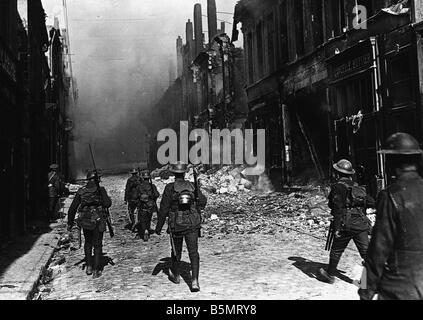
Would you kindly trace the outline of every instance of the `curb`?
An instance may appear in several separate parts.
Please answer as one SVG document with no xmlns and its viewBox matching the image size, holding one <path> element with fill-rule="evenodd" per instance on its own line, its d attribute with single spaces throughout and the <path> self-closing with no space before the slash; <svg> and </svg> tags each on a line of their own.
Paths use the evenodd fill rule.
<svg viewBox="0 0 423 320">
<path fill-rule="evenodd" d="M 46 259 L 42 262 L 40 268 L 39 266 L 39 271 L 35 279 L 35 275 L 34 277 L 34 281 L 31 280 L 32 285 L 26 296 L 26 300 L 32 300 L 34 296 L 37 291 L 38 286 L 41 279 L 51 261 L 52 257 L 53 257 L 60 240 L 60 235 L 57 233 L 51 233 L 54 237 L 50 245 L 44 254 L 45 256 L 46 254 Z"/>
<path fill-rule="evenodd" d="M 39 281 L 52 257 L 60 240 L 60 235 L 53 230 L 51 232 L 41 235 L 34 244 L 30 250 L 11 263 L 10 264 L 0 278 L 0 300 L 30 300 L 37 288 Z"/>
</svg>

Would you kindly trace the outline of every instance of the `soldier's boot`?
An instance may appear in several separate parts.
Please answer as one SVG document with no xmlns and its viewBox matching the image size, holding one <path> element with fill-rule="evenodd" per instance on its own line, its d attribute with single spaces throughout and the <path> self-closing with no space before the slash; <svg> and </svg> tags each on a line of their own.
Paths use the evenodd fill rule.
<svg viewBox="0 0 423 320">
<path fill-rule="evenodd" d="M 92 266 L 93 262 L 92 254 L 92 248 L 88 246 L 85 246 L 84 249 L 85 258 L 86 266 L 86 274 L 88 275 L 92 275 L 93 270 Z"/>
<path fill-rule="evenodd" d="M 334 284 L 335 280 L 335 277 L 327 272 L 325 269 L 321 268 L 319 270 L 319 274 L 323 281 L 330 284 Z"/>
<path fill-rule="evenodd" d="M 168 279 L 172 282 L 176 284 L 180 284 L 180 276 L 179 263 L 173 257 L 171 266 L 169 269 L 169 275 Z"/>
<path fill-rule="evenodd" d="M 194 292 L 198 292 L 200 291 L 199 280 L 198 282 L 199 274 L 199 258 L 193 258 L 191 262 L 192 274 L 192 278 L 191 291 Z"/>
<path fill-rule="evenodd" d="M 148 230 L 146 230 L 145 229 L 143 238 L 144 242 L 146 242 L 150 239 L 149 238 L 150 235 Z"/>
<path fill-rule="evenodd" d="M 101 248 L 95 248 L 94 251 L 94 264 L 93 268 L 94 268 L 93 274 L 93 278 L 99 278 L 102 274 L 101 269 L 100 271 L 100 267 L 101 251 L 102 251 Z"/>
</svg>

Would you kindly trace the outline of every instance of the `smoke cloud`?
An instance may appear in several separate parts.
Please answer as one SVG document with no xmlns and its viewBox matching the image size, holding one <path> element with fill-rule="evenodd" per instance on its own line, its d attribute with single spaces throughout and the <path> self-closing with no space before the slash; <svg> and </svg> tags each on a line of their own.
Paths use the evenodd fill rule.
<svg viewBox="0 0 423 320">
<path fill-rule="evenodd" d="M 93 145 L 99 167 L 108 168 L 120 166 L 129 166 L 146 160 L 146 136 L 154 120 L 149 117 L 151 108 L 174 79 L 176 72 L 176 38 L 180 35 L 185 39 L 185 22 L 189 19 L 193 20 L 194 3 L 201 3 L 203 15 L 207 15 L 207 0 L 181 0 L 67 0 L 69 30 L 74 77 L 76 81 L 79 99 L 77 105 L 72 112 L 74 123 L 73 138 L 74 172 L 90 167 L 88 143 Z M 46 22 L 52 25 L 55 15 L 59 18 L 61 28 L 66 28 L 62 0 L 43 0 L 43 5 L 48 17 Z M 232 29 L 233 16 L 227 13 L 233 13 L 236 0 L 219 0 L 217 4 L 218 11 L 226 13 L 218 13 L 218 19 L 230 22 L 225 26 L 229 35 Z M 207 37 L 207 18 L 203 16 L 203 29 Z"/>
</svg>

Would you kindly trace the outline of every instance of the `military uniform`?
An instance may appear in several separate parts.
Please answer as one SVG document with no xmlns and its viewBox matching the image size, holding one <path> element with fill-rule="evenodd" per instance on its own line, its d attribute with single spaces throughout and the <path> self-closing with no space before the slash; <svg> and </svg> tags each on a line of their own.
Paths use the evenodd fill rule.
<svg viewBox="0 0 423 320">
<path fill-rule="evenodd" d="M 63 181 L 62 183 L 62 178 L 57 171 L 59 167 L 56 163 L 50 166 L 51 171 L 48 174 L 48 197 L 49 197 L 47 214 L 49 214 L 47 218 L 49 221 L 56 218 L 56 208 L 61 194 L 64 188 Z"/>
<path fill-rule="evenodd" d="M 402 299 L 400 300 L 423 300 L 423 180 L 417 172 L 417 164 L 422 153 L 416 140 L 408 134 L 399 133 L 390 137 L 387 142 L 387 148 L 379 152 L 387 155 L 388 162 L 393 155 L 399 165 L 392 165 L 396 171 L 396 181 L 385 190 L 380 192 L 377 203 L 376 223 L 372 233 L 372 237 L 366 259 L 367 283 L 367 289 L 360 289 L 359 293 L 362 299 L 372 299 L 377 292 L 380 300 Z M 407 164 L 406 168 L 400 163 Z"/>
<path fill-rule="evenodd" d="M 200 290 L 198 281 L 200 257 L 198 251 L 198 239 L 201 226 L 201 216 L 195 204 L 188 199 L 193 197 L 194 189 L 194 185 L 190 182 L 185 180 L 183 175 L 186 171 L 186 165 L 180 163 L 172 167 L 171 171 L 175 173 L 175 182 L 171 183 L 166 186 L 163 194 L 158 217 L 158 223 L 156 227 L 156 233 L 159 235 L 168 216 L 168 231 L 171 236 L 172 254 L 171 252 L 172 262 L 172 266 L 170 270 L 170 280 L 176 283 L 180 283 L 179 266 L 179 262 L 181 258 L 183 241 L 185 238 L 191 264 L 192 274 L 192 282 L 191 289 L 194 293 Z M 198 189 L 198 209 L 202 210 L 207 205 L 207 199 Z"/>
<path fill-rule="evenodd" d="M 137 228 L 139 238 L 143 238 L 144 241 L 148 241 L 151 228 L 151 222 L 153 213 L 158 211 L 157 208 L 157 200 L 160 195 L 155 185 L 151 182 L 151 178 L 149 172 L 144 172 L 142 175 L 142 180 L 139 184 L 137 188 L 138 208 L 138 220 L 139 222 Z"/>
<path fill-rule="evenodd" d="M 334 218 L 331 228 L 334 230 L 336 235 L 334 239 L 330 254 L 329 266 L 327 270 L 320 269 L 320 274 L 325 282 L 333 283 L 335 273 L 336 275 L 338 265 L 343 253 L 351 240 L 353 240 L 363 260 L 365 259 L 369 243 L 370 222 L 366 215 L 366 207 L 374 207 L 375 203 L 374 199 L 368 195 L 365 195 L 365 202 L 354 205 L 351 199 L 351 189 L 358 186 L 354 183 L 351 177 L 355 172 L 350 162 L 346 160 L 342 160 L 334 165 L 335 170 L 343 174 L 336 183 L 331 186 L 331 191 L 329 195 L 329 201 L 328 205 Z"/>
<path fill-rule="evenodd" d="M 137 189 L 141 181 L 137 170 L 133 170 L 131 173 L 132 175 L 127 181 L 125 189 L 124 199 L 125 203 L 128 203 L 128 208 L 130 221 L 133 228 L 135 225 L 135 211 L 137 207 L 139 199 L 138 196 L 138 191 Z"/>
<path fill-rule="evenodd" d="M 77 210 L 79 215 L 77 221 L 78 226 L 83 229 L 84 236 L 85 240 L 84 247 L 85 258 L 87 267 L 86 271 L 88 276 L 92 274 L 96 277 L 101 276 L 100 261 L 102 250 L 102 245 L 103 235 L 107 228 L 106 221 L 106 215 L 105 208 L 110 208 L 112 204 L 111 200 L 103 186 L 100 189 L 101 198 L 98 189 L 94 179 L 94 175 L 90 173 L 87 177 L 88 181 L 86 185 L 78 190 L 68 211 L 68 230 L 70 230 L 74 224 L 75 217 Z M 92 253 L 94 248 L 94 258 L 93 260 Z"/>
</svg>

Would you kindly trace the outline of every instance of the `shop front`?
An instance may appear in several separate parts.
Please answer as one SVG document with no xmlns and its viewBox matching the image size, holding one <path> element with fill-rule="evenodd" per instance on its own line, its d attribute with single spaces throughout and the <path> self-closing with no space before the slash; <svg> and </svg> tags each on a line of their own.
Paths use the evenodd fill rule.
<svg viewBox="0 0 423 320">
<path fill-rule="evenodd" d="M 383 136 L 381 110 L 382 106 L 379 52 L 376 38 L 370 38 L 336 55 L 328 60 L 331 78 L 330 89 L 330 100 L 333 131 L 333 154 L 335 162 L 344 158 L 350 160 L 357 169 L 359 182 L 367 185 L 370 191 L 374 194 L 383 186 L 384 169 L 383 160 L 377 153 L 381 145 Z"/>
</svg>

